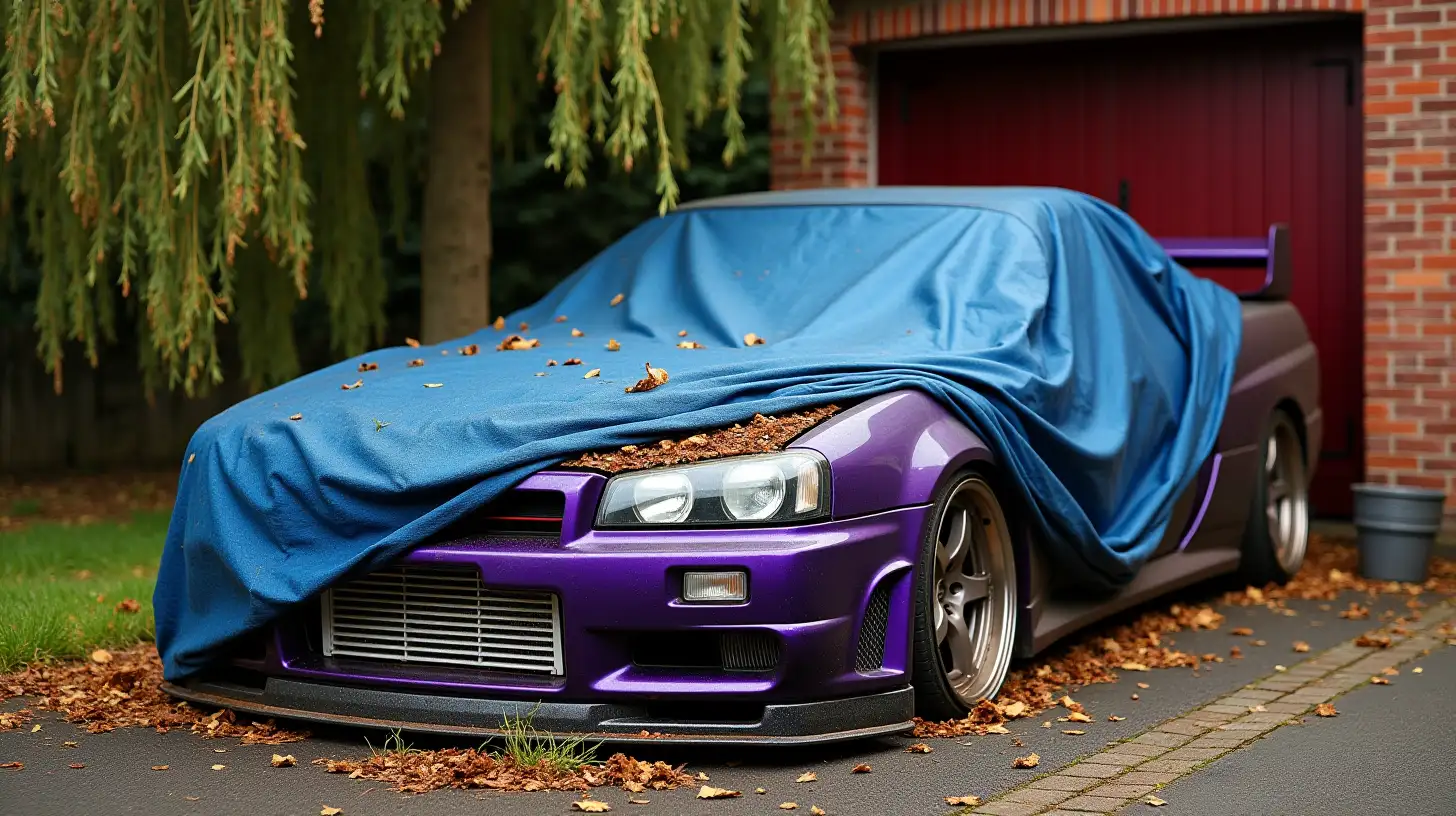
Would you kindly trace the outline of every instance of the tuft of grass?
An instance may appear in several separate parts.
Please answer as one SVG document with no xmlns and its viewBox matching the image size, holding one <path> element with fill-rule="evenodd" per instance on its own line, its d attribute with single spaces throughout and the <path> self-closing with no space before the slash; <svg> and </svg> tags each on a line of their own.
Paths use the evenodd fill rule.
<svg viewBox="0 0 1456 816">
<path fill-rule="evenodd" d="M 593 763 L 601 743 L 587 744 L 584 737 L 579 736 L 563 738 L 534 729 L 532 720 L 540 704 L 525 714 L 514 717 L 508 715 L 503 718 L 502 727 L 504 744 L 503 753 L 513 759 L 520 766 L 533 767 L 541 763 L 563 772 L 575 772 L 584 765 Z"/>
<path fill-rule="evenodd" d="M 0 672 L 14 671 L 26 663 L 84 656 L 98 648 L 123 648 L 154 638 L 154 626 L 151 599 L 168 521 L 167 512 L 138 513 L 128 522 L 110 522 L 80 525 L 38 522 L 18 531 L 0 533 Z M 117 611 L 117 603 L 129 598 L 140 603 L 138 612 Z"/>
<path fill-rule="evenodd" d="M 402 729 L 395 728 L 391 730 L 380 748 L 375 748 L 366 735 L 365 740 L 372 757 L 377 757 L 389 755 L 404 755 L 419 752 L 413 746 L 402 739 Z"/>
</svg>

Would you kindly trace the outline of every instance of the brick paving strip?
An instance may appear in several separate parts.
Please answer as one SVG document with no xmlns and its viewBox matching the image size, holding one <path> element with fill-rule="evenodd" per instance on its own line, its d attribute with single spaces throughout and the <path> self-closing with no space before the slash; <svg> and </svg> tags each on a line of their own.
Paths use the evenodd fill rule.
<svg viewBox="0 0 1456 816">
<path fill-rule="evenodd" d="M 1358 688 L 1387 668 L 1409 662 L 1445 644 L 1427 633 L 1456 613 L 1456 608 L 1448 603 L 1427 610 L 1422 620 L 1406 625 L 1408 636 L 1391 635 L 1392 647 L 1383 649 L 1355 646 L 1355 638 L 1278 672 L 1200 708 L 1167 721 L 1131 739 L 1110 746 L 1052 774 L 1042 776 L 979 807 L 957 812 L 998 816 L 1083 816 L 1113 813 L 1227 753 L 1250 744 L 1279 727 L 1297 723 L 1316 706 Z M 1261 705 L 1264 711 L 1250 710 Z"/>
</svg>

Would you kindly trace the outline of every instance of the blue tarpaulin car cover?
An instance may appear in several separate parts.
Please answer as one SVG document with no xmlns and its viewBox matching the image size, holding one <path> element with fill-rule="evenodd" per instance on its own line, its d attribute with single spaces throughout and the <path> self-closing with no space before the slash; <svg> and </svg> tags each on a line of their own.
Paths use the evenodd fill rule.
<svg viewBox="0 0 1456 816">
<path fill-rule="evenodd" d="M 535 471 L 577 454 L 834 402 L 842 405 L 896 389 L 918 388 L 944 403 L 992 445 L 1061 569 L 1081 570 L 1089 583 L 1125 583 L 1157 547 L 1177 496 L 1212 450 L 1230 387 L 1242 325 L 1235 295 L 1178 267 L 1128 216 L 1091 197 L 1052 189 L 886 189 L 807 193 L 788 205 L 692 207 L 648 221 L 602 252 L 531 307 L 507 317 L 508 332 L 486 330 L 437 347 L 385 349 L 311 373 L 240 403 L 203 424 L 189 444 L 155 594 L 157 639 L 169 680 L 200 670 L 220 646 L 356 570 L 378 568 Z M 670 373 L 669 383 L 646 393 L 624 393 L 649 363 Z M 522 321 L 539 348 L 497 352 L 496 345 Z M 546 367 L 546 360 L 584 359 L 583 367 Z M 707 348 L 679 350 L 680 330 Z M 745 347 L 750 332 L 767 342 Z"/>
</svg>

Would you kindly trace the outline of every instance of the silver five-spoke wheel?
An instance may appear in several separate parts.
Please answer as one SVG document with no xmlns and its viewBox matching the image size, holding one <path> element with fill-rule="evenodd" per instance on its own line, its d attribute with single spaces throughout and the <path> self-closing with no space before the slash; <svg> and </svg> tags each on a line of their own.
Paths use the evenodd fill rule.
<svg viewBox="0 0 1456 816">
<path fill-rule="evenodd" d="M 1016 611 L 1015 564 L 1007 521 L 989 484 L 976 475 L 961 481 L 948 497 L 937 525 L 934 543 L 933 613 L 934 637 L 946 683 L 962 705 L 968 707 L 995 695 L 1008 671 L 1013 652 Z"/>
<path fill-rule="evenodd" d="M 1280 568 L 1288 575 L 1293 575 L 1300 569 L 1306 553 L 1309 529 L 1308 488 L 1305 469 L 1303 448 L 1298 433 L 1291 420 L 1281 413 L 1277 415 L 1265 446 L 1264 465 L 1267 489 L 1265 512 L 1269 538 Z"/>
</svg>

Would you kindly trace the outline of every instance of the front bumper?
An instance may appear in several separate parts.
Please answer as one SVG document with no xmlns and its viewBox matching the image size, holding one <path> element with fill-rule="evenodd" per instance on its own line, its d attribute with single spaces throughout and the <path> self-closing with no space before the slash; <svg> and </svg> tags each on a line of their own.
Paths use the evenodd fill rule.
<svg viewBox="0 0 1456 816">
<path fill-rule="evenodd" d="M 506 718 L 529 717 L 532 728 L 557 735 L 583 735 L 616 743 L 651 742 L 720 744 L 731 741 L 775 745 L 799 745 L 859 739 L 907 731 L 912 725 L 913 691 L 909 686 L 859 697 L 805 703 L 765 705 L 758 721 L 715 721 L 711 704 L 702 705 L 700 718 L 668 719 L 653 714 L 650 708 L 626 703 L 536 703 L 355 688 L 270 677 L 262 689 L 224 682 L 195 682 L 182 685 L 164 684 L 164 689 L 175 697 L 199 704 L 231 708 L 254 715 L 354 727 L 406 730 L 410 732 L 481 738 L 504 735 L 500 726 Z"/>
<path fill-rule="evenodd" d="M 808 742 L 854 738 L 908 729 L 914 704 L 910 684 L 913 570 L 928 512 L 924 505 L 796 527 L 721 530 L 593 531 L 590 518 L 605 480 L 596 474 L 544 473 L 529 478 L 518 490 L 557 491 L 565 497 L 560 537 L 467 537 L 419 547 L 403 558 L 405 564 L 470 566 L 493 589 L 552 593 L 559 600 L 561 674 L 535 675 L 330 656 L 320 647 L 317 605 L 278 622 L 262 653 L 167 690 L 185 699 L 272 716 L 453 734 L 494 734 L 503 716 L 533 713 L 532 726 L 542 730 L 650 740 Z M 773 662 L 751 669 L 662 659 L 662 645 L 716 642 L 730 633 L 772 643 Z M 688 604 L 679 599 L 682 572 L 689 569 L 746 571 L 749 579 L 749 600 L 725 605 Z M 642 660 L 643 643 L 656 648 L 654 660 Z"/>
</svg>

